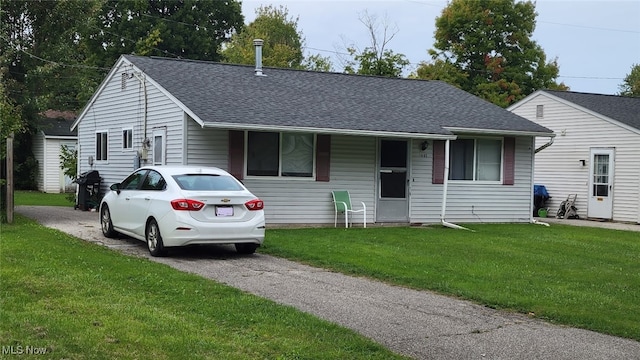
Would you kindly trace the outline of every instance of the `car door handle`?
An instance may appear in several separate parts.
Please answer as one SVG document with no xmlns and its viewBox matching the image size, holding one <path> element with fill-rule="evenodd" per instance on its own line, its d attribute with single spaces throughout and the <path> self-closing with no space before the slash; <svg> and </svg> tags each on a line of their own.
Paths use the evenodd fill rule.
<svg viewBox="0 0 640 360">
<path fill-rule="evenodd" d="M 145 197 L 144 199 L 148 201 L 150 200 L 150 197 Z"/>
</svg>

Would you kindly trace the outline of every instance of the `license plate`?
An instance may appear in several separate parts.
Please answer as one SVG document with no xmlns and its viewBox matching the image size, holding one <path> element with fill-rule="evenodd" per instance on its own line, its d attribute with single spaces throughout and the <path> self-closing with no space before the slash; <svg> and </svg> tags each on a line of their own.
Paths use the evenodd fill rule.
<svg viewBox="0 0 640 360">
<path fill-rule="evenodd" d="M 232 216 L 234 215 L 233 208 L 232 206 L 216 206 L 216 216 Z"/>
</svg>

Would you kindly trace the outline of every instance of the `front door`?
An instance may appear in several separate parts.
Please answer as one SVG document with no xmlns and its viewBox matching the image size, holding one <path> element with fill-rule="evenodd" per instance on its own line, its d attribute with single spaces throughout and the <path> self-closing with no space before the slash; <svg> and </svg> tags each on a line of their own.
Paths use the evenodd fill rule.
<svg viewBox="0 0 640 360">
<path fill-rule="evenodd" d="M 378 185 L 378 197 L 376 211 L 376 222 L 408 222 L 408 178 L 407 174 L 408 152 L 408 142 L 405 140 L 380 140 L 379 148 Z"/>
<path fill-rule="evenodd" d="M 614 148 L 597 149 L 592 147 L 591 152 L 589 189 L 588 209 L 587 214 L 590 218 L 612 219 L 613 190 L 614 160 Z"/>
</svg>

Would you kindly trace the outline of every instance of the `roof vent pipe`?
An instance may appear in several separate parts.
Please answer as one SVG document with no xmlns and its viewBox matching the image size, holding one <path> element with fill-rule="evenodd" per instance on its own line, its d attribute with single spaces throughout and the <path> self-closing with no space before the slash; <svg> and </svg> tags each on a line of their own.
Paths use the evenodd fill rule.
<svg viewBox="0 0 640 360">
<path fill-rule="evenodd" d="M 255 49 L 255 75 L 259 76 L 263 76 L 262 69 L 262 48 L 264 41 L 261 39 L 254 39 L 253 42 Z"/>
</svg>

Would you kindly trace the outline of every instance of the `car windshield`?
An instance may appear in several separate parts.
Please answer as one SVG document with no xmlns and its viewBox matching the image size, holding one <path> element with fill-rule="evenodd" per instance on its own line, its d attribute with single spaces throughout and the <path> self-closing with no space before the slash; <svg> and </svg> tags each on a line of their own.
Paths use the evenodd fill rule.
<svg viewBox="0 0 640 360">
<path fill-rule="evenodd" d="M 245 189 L 233 178 L 229 176 L 210 174 L 185 174 L 181 175 L 174 175 L 173 177 L 182 190 L 203 191 L 241 191 Z"/>
</svg>

